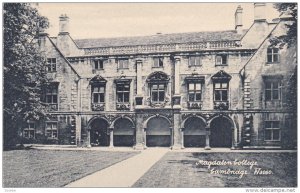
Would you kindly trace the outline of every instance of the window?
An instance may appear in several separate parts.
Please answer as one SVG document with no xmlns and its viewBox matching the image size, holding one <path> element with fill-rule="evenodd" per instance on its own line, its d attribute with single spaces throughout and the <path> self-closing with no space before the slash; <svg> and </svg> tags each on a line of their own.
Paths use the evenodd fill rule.
<svg viewBox="0 0 300 193">
<path fill-rule="evenodd" d="M 129 101 L 130 85 L 128 84 L 117 84 L 117 98 L 118 102 L 129 102 Z"/>
<path fill-rule="evenodd" d="M 128 59 L 119 59 L 118 62 L 118 68 L 121 69 L 127 69 L 129 67 L 129 63 Z"/>
<path fill-rule="evenodd" d="M 272 80 L 274 81 L 269 80 L 271 81 L 266 81 L 265 84 L 265 100 L 269 101 L 274 100 L 280 100 L 281 96 L 281 81 L 277 80 Z"/>
<path fill-rule="evenodd" d="M 200 61 L 201 61 L 199 56 L 190 56 L 189 59 L 189 66 L 200 66 L 201 65 Z"/>
<path fill-rule="evenodd" d="M 265 121 L 265 140 L 274 141 L 280 141 L 280 122 L 278 121 Z"/>
<path fill-rule="evenodd" d="M 94 60 L 94 69 L 96 70 L 100 70 L 104 68 L 104 63 L 108 62 L 106 61 L 108 60 Z"/>
<path fill-rule="evenodd" d="M 58 102 L 58 86 L 53 86 L 53 85 L 49 87 L 46 90 L 46 103 L 51 104 L 57 104 Z"/>
<path fill-rule="evenodd" d="M 279 62 L 279 49 L 277 48 L 268 48 L 267 51 L 267 62 L 270 63 L 275 63 Z"/>
<path fill-rule="evenodd" d="M 47 58 L 47 70 L 46 68 L 47 72 L 55 72 L 56 70 L 56 58 Z"/>
<path fill-rule="evenodd" d="M 58 137 L 57 122 L 46 122 L 46 136 L 50 138 L 56 138 Z"/>
<path fill-rule="evenodd" d="M 202 86 L 201 83 L 189 83 L 188 86 L 188 100 L 191 101 L 201 101 Z"/>
<path fill-rule="evenodd" d="M 103 103 L 105 98 L 105 86 L 103 85 L 94 85 L 92 88 L 92 96 L 93 100 L 92 98 L 93 103 Z"/>
<path fill-rule="evenodd" d="M 223 55 L 217 55 L 216 58 L 216 63 L 217 67 L 218 65 L 223 66 L 224 65 L 228 65 L 227 56 L 226 54 L 221 54 Z"/>
<path fill-rule="evenodd" d="M 154 102 L 163 102 L 165 98 L 165 84 L 152 84 L 151 87 L 151 100 Z"/>
<path fill-rule="evenodd" d="M 154 60 L 153 67 L 163 67 L 163 58 L 161 57 L 157 57 L 152 59 Z"/>
<path fill-rule="evenodd" d="M 35 138 L 35 124 L 33 122 L 29 122 L 27 125 L 27 128 L 24 128 L 24 132 L 23 130 L 24 135 L 22 135 L 26 138 Z"/>
<path fill-rule="evenodd" d="M 228 83 L 224 82 L 223 83 L 221 82 L 218 82 L 214 83 L 214 100 L 217 101 L 227 101 L 228 99 Z"/>
</svg>

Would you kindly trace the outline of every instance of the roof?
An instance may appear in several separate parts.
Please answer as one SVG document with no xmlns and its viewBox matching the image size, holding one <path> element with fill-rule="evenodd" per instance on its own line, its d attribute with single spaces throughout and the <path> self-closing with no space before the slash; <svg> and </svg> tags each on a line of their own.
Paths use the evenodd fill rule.
<svg viewBox="0 0 300 193">
<path fill-rule="evenodd" d="M 74 40 L 78 47 L 83 48 L 109 47 L 125 46 L 148 45 L 162 44 L 181 43 L 205 42 L 212 41 L 221 41 L 236 40 L 240 40 L 243 35 L 247 30 L 244 30 L 242 34 L 237 34 L 235 30 L 230 30 L 226 31 L 220 31 L 198 32 L 183 33 L 165 34 L 160 34 L 148 36 L 125 37 L 111 38 L 87 39 L 80 39 Z"/>
</svg>

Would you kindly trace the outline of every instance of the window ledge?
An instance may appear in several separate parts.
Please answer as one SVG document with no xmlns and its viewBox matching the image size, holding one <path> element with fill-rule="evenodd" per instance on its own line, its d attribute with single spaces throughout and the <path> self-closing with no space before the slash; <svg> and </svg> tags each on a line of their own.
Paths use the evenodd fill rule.
<svg viewBox="0 0 300 193">
<path fill-rule="evenodd" d="M 230 66 L 227 64 L 217 64 L 214 66 Z"/>
<path fill-rule="evenodd" d="M 275 64 L 279 64 L 281 62 L 266 62 L 267 65 Z"/>
<path fill-rule="evenodd" d="M 160 67 L 152 66 L 152 68 L 162 68 L 163 70 L 164 66 L 158 66 Z"/>
</svg>

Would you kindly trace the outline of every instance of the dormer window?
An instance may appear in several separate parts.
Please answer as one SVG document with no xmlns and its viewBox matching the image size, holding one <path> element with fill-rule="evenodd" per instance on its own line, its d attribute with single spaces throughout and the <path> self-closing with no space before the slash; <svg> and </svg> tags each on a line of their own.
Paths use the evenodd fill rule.
<svg viewBox="0 0 300 193">
<path fill-rule="evenodd" d="M 219 54 L 217 55 L 216 56 L 216 66 L 227 66 L 228 64 L 228 55 L 226 54 Z"/>
<path fill-rule="evenodd" d="M 154 67 L 163 67 L 163 57 L 156 57 L 154 58 L 153 59 L 153 63 L 154 61 L 153 66 Z"/>
<path fill-rule="evenodd" d="M 279 49 L 277 48 L 268 48 L 267 51 L 267 63 L 278 63 L 279 61 Z"/>
</svg>

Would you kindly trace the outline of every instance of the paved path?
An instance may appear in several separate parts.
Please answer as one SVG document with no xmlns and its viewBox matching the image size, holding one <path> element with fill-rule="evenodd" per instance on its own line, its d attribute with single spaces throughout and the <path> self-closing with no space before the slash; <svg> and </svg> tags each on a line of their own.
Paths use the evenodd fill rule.
<svg viewBox="0 0 300 193">
<path fill-rule="evenodd" d="M 104 169 L 83 178 L 69 184 L 65 187 L 130 187 L 141 177 L 159 160 L 170 150 L 166 148 L 150 148 L 143 151 L 139 154 L 135 156 Z"/>
</svg>

